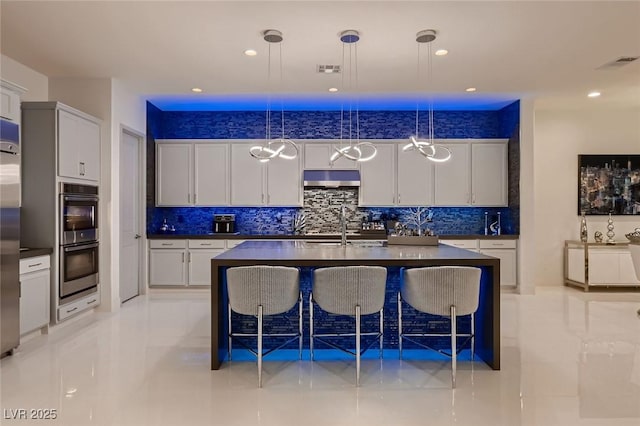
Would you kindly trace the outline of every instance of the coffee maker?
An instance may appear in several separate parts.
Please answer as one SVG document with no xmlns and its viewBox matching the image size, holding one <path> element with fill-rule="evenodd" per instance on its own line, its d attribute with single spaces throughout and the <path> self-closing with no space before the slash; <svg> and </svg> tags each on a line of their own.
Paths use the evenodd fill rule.
<svg viewBox="0 0 640 426">
<path fill-rule="evenodd" d="M 216 233 L 233 234 L 235 231 L 235 215 L 231 214 L 225 214 L 223 215 L 214 215 L 213 220 L 213 232 Z"/>
</svg>

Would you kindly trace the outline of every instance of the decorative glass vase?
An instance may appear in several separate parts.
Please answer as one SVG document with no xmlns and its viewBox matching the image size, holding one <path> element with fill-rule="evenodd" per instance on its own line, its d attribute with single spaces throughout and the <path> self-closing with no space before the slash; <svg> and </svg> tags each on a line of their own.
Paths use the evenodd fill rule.
<svg viewBox="0 0 640 426">
<path fill-rule="evenodd" d="M 606 243 L 609 244 L 615 244 L 614 235 L 615 237 L 614 226 L 611 213 L 610 212 L 609 217 L 607 224 L 607 230 L 608 230 L 606 234 L 608 238 L 607 239 Z"/>
<path fill-rule="evenodd" d="M 588 239 L 588 233 L 586 220 L 585 213 L 582 213 L 581 223 L 580 228 L 580 241 L 586 243 Z"/>
</svg>

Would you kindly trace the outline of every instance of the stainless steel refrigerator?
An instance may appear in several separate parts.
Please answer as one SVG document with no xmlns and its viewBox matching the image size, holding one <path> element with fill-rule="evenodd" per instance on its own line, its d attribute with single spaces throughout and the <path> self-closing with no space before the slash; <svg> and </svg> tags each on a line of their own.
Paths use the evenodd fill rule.
<svg viewBox="0 0 640 426">
<path fill-rule="evenodd" d="M 1 356 L 12 353 L 19 343 L 19 304 L 20 298 L 19 267 L 20 211 L 19 207 L 20 195 L 20 167 L 19 126 L 11 121 L 0 119 L 0 326 Z"/>
</svg>

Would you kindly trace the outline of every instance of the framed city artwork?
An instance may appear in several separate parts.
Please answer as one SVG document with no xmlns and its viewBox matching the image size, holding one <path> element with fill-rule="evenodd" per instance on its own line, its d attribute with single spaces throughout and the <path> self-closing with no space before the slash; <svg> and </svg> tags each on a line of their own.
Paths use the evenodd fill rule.
<svg viewBox="0 0 640 426">
<path fill-rule="evenodd" d="M 640 215 L 640 155 L 578 155 L 578 214 L 595 215 Z"/>
</svg>

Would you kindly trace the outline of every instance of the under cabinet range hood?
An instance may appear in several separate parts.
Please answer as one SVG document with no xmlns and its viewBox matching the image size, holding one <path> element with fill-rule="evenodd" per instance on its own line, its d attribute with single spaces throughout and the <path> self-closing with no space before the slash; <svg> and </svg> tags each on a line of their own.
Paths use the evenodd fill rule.
<svg viewBox="0 0 640 426">
<path fill-rule="evenodd" d="M 350 187 L 360 187 L 360 171 L 351 169 L 353 170 L 304 170 L 303 179 L 303 183 L 304 187 L 320 187 L 327 188 Z"/>
</svg>

